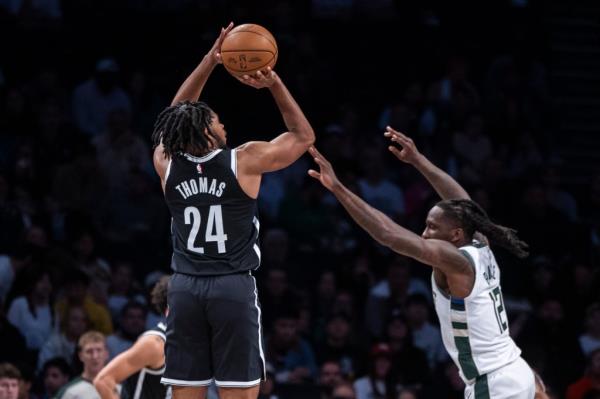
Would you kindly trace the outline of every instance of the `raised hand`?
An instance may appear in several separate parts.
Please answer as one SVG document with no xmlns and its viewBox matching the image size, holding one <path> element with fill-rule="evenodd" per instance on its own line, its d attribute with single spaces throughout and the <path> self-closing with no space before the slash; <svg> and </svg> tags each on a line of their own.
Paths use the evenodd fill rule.
<svg viewBox="0 0 600 399">
<path fill-rule="evenodd" d="M 228 26 L 224 28 L 222 26 L 219 37 L 217 38 L 210 51 L 209 50 L 209 54 L 213 59 L 213 61 L 220 64 L 222 63 L 221 52 L 221 46 L 224 40 L 228 33 L 232 30 L 234 26 L 233 22 L 230 22 Z"/>
<path fill-rule="evenodd" d="M 327 189 L 332 190 L 338 185 L 340 184 L 338 179 L 334 171 L 330 162 L 320 154 L 316 148 L 313 146 L 309 148 L 309 153 L 313 158 L 315 162 L 319 165 L 320 171 L 318 172 L 312 169 L 307 172 L 310 176 L 320 181 Z"/>
<path fill-rule="evenodd" d="M 392 142 L 396 143 L 401 146 L 401 148 L 391 145 L 388 148 L 398 159 L 409 164 L 413 164 L 421 155 L 415 145 L 412 139 L 388 126 L 384 135 L 385 137 L 389 138 Z"/>
<path fill-rule="evenodd" d="M 258 89 L 272 86 L 279 81 L 278 75 L 268 66 L 266 71 L 259 71 L 252 75 L 244 75 L 241 77 L 236 77 L 239 81 L 254 88 Z"/>
</svg>

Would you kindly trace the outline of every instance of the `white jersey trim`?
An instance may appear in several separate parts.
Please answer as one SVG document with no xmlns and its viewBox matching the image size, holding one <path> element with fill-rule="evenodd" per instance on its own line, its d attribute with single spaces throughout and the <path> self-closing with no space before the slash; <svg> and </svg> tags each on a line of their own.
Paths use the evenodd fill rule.
<svg viewBox="0 0 600 399">
<path fill-rule="evenodd" d="M 266 381 L 266 363 L 262 343 L 263 339 L 262 338 L 261 312 L 261 308 L 258 304 L 258 296 L 256 280 L 254 276 L 251 276 L 254 282 L 254 290 L 255 300 L 254 304 L 258 312 L 258 340 L 260 357 L 262 361 L 263 371 L 263 377 Z M 259 378 L 258 382 L 260 382 Z"/>
<path fill-rule="evenodd" d="M 231 168 L 235 176 L 237 177 L 237 154 L 236 149 L 233 149 L 231 152 Z"/>
<path fill-rule="evenodd" d="M 172 158 L 170 158 L 169 161 L 165 174 L 165 186 L 170 174 L 172 162 Z"/>
<path fill-rule="evenodd" d="M 201 157 L 196 157 L 192 155 L 187 153 L 183 153 L 183 156 L 190 161 L 199 163 L 206 162 L 210 160 L 220 153 L 223 149 L 217 149 Z"/>
<path fill-rule="evenodd" d="M 162 384 L 179 386 L 207 386 L 211 384 L 213 380 L 214 379 L 196 381 L 180 380 L 177 379 L 165 378 L 164 377 L 160 379 Z"/>
<path fill-rule="evenodd" d="M 220 387 L 251 387 L 260 384 L 261 379 L 257 379 L 257 380 L 247 382 L 229 381 L 223 381 L 215 380 L 215 384 Z"/>
</svg>

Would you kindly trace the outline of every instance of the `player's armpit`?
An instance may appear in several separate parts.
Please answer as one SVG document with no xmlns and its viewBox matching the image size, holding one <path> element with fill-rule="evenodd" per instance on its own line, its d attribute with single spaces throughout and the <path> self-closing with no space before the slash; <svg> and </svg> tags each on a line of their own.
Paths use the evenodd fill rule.
<svg viewBox="0 0 600 399">
<path fill-rule="evenodd" d="M 258 141 L 249 142 L 237 148 L 238 165 L 238 169 L 242 169 L 244 173 L 251 174 L 259 174 L 276 171 L 284 168 L 290 165 L 302 156 L 312 144 L 312 140 L 305 140 L 295 133 L 289 132 L 285 132 L 270 142 Z"/>
</svg>

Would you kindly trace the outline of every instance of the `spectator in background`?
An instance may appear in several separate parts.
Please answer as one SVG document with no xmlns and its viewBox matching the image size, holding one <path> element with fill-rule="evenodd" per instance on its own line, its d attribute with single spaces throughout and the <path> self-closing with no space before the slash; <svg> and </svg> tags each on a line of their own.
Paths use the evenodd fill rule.
<svg viewBox="0 0 600 399">
<path fill-rule="evenodd" d="M 133 345 L 139 336 L 145 329 L 147 312 L 146 307 L 134 301 L 130 301 L 121 310 L 121 314 L 119 328 L 117 332 L 107 337 L 106 342 L 109 353 L 109 360 L 128 349 Z"/>
<path fill-rule="evenodd" d="M 9 255 L 0 255 L 0 302 L 4 302 L 6 299 L 8 294 L 11 289 L 16 276 L 29 262 L 29 256 L 24 252 L 16 253 Z M 2 178 L 0 174 L 0 187 Z"/>
<path fill-rule="evenodd" d="M 123 109 L 131 113 L 131 103 L 127 94 L 118 84 L 118 79 L 119 67 L 115 60 L 111 58 L 107 58 L 97 61 L 95 72 L 95 76 L 76 87 L 73 94 L 72 104 L 73 114 L 76 125 L 81 131 L 90 136 L 98 136 L 106 130 L 109 113 L 116 109 Z"/>
<path fill-rule="evenodd" d="M 453 137 L 453 150 L 458 155 L 459 159 L 464 167 L 463 172 L 463 176 L 470 177 L 472 181 L 478 181 L 471 175 L 479 177 L 479 169 L 487 159 L 491 157 L 493 153 L 492 143 L 488 135 L 484 134 L 484 120 L 481 114 L 473 114 L 468 118 L 463 131 L 455 133 Z"/>
<path fill-rule="evenodd" d="M 368 375 L 358 378 L 354 383 L 354 389 L 356 393 L 356 399 L 385 399 L 393 395 L 395 388 L 395 384 L 393 380 L 392 365 L 392 351 L 388 344 L 380 343 L 373 346 L 370 353 L 369 370 Z"/>
<path fill-rule="evenodd" d="M 49 272 L 37 267 L 25 271 L 27 285 L 24 296 L 20 296 L 15 298 L 9 307 L 8 316 L 9 321 L 16 327 L 26 339 L 28 349 L 39 351 L 52 333 L 54 325 L 54 318 L 51 301 L 52 287 Z"/>
<path fill-rule="evenodd" d="M 19 399 L 19 389 L 21 378 L 21 373 L 16 367 L 9 363 L 0 363 L 0 399 Z"/>
<path fill-rule="evenodd" d="M 288 308 L 281 310 L 279 314 L 275 316 L 271 335 L 267 338 L 265 351 L 266 359 L 274 369 L 275 383 L 284 383 L 297 384 L 314 381 L 317 376 L 318 371 L 314 353 L 309 343 L 304 340 L 299 336 L 297 328 L 298 318 L 298 312 L 294 309 L 290 308 L 288 303 Z"/>
<path fill-rule="evenodd" d="M 424 397 L 430 397 L 438 399 L 464 399 L 464 394 L 465 384 L 460 375 L 459 370 L 455 363 L 451 360 L 449 360 L 440 366 L 437 371 L 437 376 L 435 379 L 435 385 L 426 388 L 425 392 L 429 392 L 430 393 Z"/>
<path fill-rule="evenodd" d="M 387 278 L 376 285 L 371 289 L 366 306 L 366 322 L 368 331 L 375 337 L 381 337 L 385 327 L 384 323 L 389 313 L 394 308 L 404 306 L 408 297 L 413 294 L 421 294 L 428 298 L 432 297 L 424 281 L 412 277 L 410 267 L 406 257 L 394 256 L 388 266 L 387 274 Z"/>
<path fill-rule="evenodd" d="M 93 300 L 99 304 L 106 305 L 108 302 L 108 290 L 110 283 L 111 275 L 111 271 L 109 263 L 97 254 L 97 250 L 96 239 L 90 231 L 82 231 L 75 239 L 73 245 L 73 254 L 77 267 L 87 275 L 90 281 L 89 291 Z"/>
<path fill-rule="evenodd" d="M 405 318 L 400 309 L 394 309 L 391 313 L 387 326 L 385 339 L 386 339 L 392 352 L 393 358 L 393 370 L 395 380 L 405 387 L 414 387 L 420 389 L 429 379 L 429 368 L 426 354 L 421 350 L 414 346 L 410 329 Z"/>
<path fill-rule="evenodd" d="M 288 274 L 286 270 L 282 268 L 267 269 L 263 292 L 261 292 L 261 306 L 263 313 L 263 321 L 265 329 L 269 329 L 273 322 L 273 317 L 278 314 L 283 310 L 296 302 L 295 296 L 289 286 L 288 281 Z"/>
<path fill-rule="evenodd" d="M 571 222 L 576 222 L 578 218 L 578 210 L 577 203 L 573 195 L 561 187 L 561 179 L 560 172 L 557 166 L 553 166 L 551 165 L 546 168 L 542 175 L 542 179 L 546 193 L 546 197 L 551 206 L 559 211 Z"/>
<path fill-rule="evenodd" d="M 342 383 L 334 388 L 332 397 L 334 398 L 332 399 L 359 399 L 359 398 L 356 393 L 354 388 L 351 384 L 347 383 Z"/>
<path fill-rule="evenodd" d="M 358 184 L 360 191 L 366 202 L 380 210 L 393 218 L 397 218 L 405 214 L 405 210 L 404 197 L 401 189 L 394 183 L 386 177 L 382 154 L 379 149 L 365 149 L 359 161 L 364 170 L 364 178 L 358 180 Z"/>
<path fill-rule="evenodd" d="M 113 327 L 110 315 L 107 308 L 95 302 L 91 297 L 88 290 L 89 286 L 89 279 L 82 271 L 76 270 L 70 270 L 67 275 L 67 279 L 64 283 L 64 297 L 56 303 L 56 310 L 61 322 L 66 321 L 66 316 L 70 307 L 83 307 L 90 323 L 90 327 L 105 334 L 109 334 L 113 332 Z"/>
<path fill-rule="evenodd" d="M 0 362 L 16 362 L 22 360 L 25 356 L 27 350 L 25 338 L 21 334 L 18 329 L 11 324 L 7 319 L 4 313 L 4 304 L 0 299 L 0 343 L 4 343 L 0 347 Z"/>
<path fill-rule="evenodd" d="M 113 319 L 114 321 L 119 317 L 124 306 L 129 302 L 134 299 L 133 290 L 133 268 L 132 264 L 126 261 L 115 261 L 110 274 L 111 282 L 109 290 L 108 304 L 107 305 Z M 145 298 L 136 298 L 139 302 L 143 302 Z"/>
<path fill-rule="evenodd" d="M 343 374 L 348 375 L 353 375 L 356 371 L 356 367 L 354 357 L 357 352 L 357 349 L 354 343 L 351 324 L 348 316 L 343 313 L 338 313 L 330 316 L 326 325 L 326 334 L 322 343 L 317 348 L 317 357 L 321 363 L 326 360 L 335 360 L 341 368 Z"/>
<path fill-rule="evenodd" d="M 339 362 L 331 360 L 327 360 L 322 363 L 320 370 L 320 373 L 318 383 L 321 389 L 321 394 L 320 399 L 332 399 L 332 395 L 334 388 L 343 382 L 343 377 L 341 369 Z"/>
<path fill-rule="evenodd" d="M 106 364 L 108 359 L 108 353 L 105 338 L 102 333 L 95 331 L 89 331 L 82 335 L 78 342 L 78 354 L 79 358 L 83 364 L 83 370 L 82 374 L 71 381 L 60 390 L 55 399 L 101 399 L 92 382 L 97 375 Z"/>
<path fill-rule="evenodd" d="M 72 306 L 67 309 L 66 320 L 61 325 L 61 330 L 53 333 L 43 346 L 40 351 L 38 358 L 38 369 L 41 369 L 44 364 L 51 359 L 58 358 L 64 359 L 68 364 L 72 366 L 76 349 L 76 344 L 80 337 L 88 330 L 89 322 L 84 307 Z"/>
<path fill-rule="evenodd" d="M 439 328 L 433 325 L 429 320 L 430 313 L 429 304 L 426 298 L 419 294 L 415 294 L 408 297 L 406 305 L 406 314 L 407 322 L 412 334 L 414 346 L 422 350 L 427 356 L 429 364 L 431 370 L 433 370 L 441 363 L 448 359 L 448 355 L 443 345 L 441 334 Z"/>
<path fill-rule="evenodd" d="M 600 390 L 600 348 L 591 353 L 588 359 L 586 370 L 584 376 L 569 386 L 566 393 L 566 399 L 584 399 L 586 394 L 590 391 L 595 390 Z"/>
<path fill-rule="evenodd" d="M 403 389 L 401 390 L 400 390 L 397 396 L 397 399 L 418 399 L 417 392 L 411 389 Z"/>
<path fill-rule="evenodd" d="M 40 399 L 52 399 L 65 384 L 67 384 L 70 378 L 71 371 L 68 363 L 63 358 L 57 357 L 58 358 L 53 358 L 44 363 L 41 374 L 43 381 L 43 392 Z"/>
<path fill-rule="evenodd" d="M 600 303 L 594 303 L 587 308 L 585 322 L 585 332 L 579 336 L 579 343 L 583 354 L 587 357 L 594 351 L 600 348 Z"/>
<path fill-rule="evenodd" d="M 147 144 L 137 135 L 132 132 L 130 128 L 130 121 L 131 117 L 128 110 L 121 108 L 110 110 L 107 116 L 107 126 L 106 131 L 102 134 L 95 137 L 92 142 L 96 149 L 98 160 L 100 166 L 106 174 L 112 189 L 121 194 L 126 191 L 129 178 L 132 171 L 143 171 L 147 170 L 151 167 L 148 155 L 150 150 Z"/>
<path fill-rule="evenodd" d="M 155 286 L 162 277 L 166 276 L 166 274 L 159 271 L 155 271 L 148 274 L 144 280 L 145 294 L 146 294 L 145 303 L 153 303 L 152 296 L 153 291 Z M 151 306 L 148 310 L 146 321 L 146 330 L 154 328 L 160 321 L 165 321 L 165 314 L 158 311 L 156 306 Z"/>
</svg>

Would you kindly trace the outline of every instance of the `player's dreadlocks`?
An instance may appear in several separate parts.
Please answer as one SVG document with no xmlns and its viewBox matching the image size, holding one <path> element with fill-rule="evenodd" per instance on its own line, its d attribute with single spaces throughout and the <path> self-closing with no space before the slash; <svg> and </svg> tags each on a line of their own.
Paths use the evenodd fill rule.
<svg viewBox="0 0 600 399">
<path fill-rule="evenodd" d="M 152 140 L 155 148 L 162 142 L 165 154 L 169 157 L 175 153 L 194 151 L 201 153 L 193 155 L 201 155 L 207 152 L 211 142 L 215 143 L 219 143 L 218 138 L 213 135 L 210 128 L 213 112 L 204 102 L 196 102 L 184 101 L 166 108 L 160 113 L 154 126 L 154 130 L 152 136 Z M 207 134 L 204 134 L 206 129 Z"/>
<path fill-rule="evenodd" d="M 472 237 L 477 232 L 485 235 L 489 241 L 506 249 L 513 254 L 520 258 L 528 257 L 528 245 L 517 237 L 516 230 L 503 226 L 495 224 L 490 220 L 486 212 L 475 202 L 469 199 L 453 199 L 441 201 L 436 205 L 442 209 L 445 214 L 459 223 L 468 237 Z"/>
</svg>

